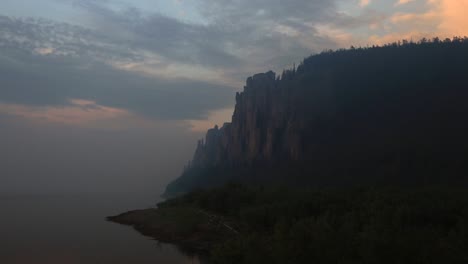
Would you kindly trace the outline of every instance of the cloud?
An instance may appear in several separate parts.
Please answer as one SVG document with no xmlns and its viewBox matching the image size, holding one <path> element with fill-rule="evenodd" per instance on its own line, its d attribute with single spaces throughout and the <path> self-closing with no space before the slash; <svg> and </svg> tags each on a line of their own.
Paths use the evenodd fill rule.
<svg viewBox="0 0 468 264">
<path fill-rule="evenodd" d="M 434 6 L 435 10 L 440 13 L 442 17 L 442 21 L 438 27 L 439 31 L 445 35 L 450 35 L 463 36 L 468 35 L 468 18 L 466 12 L 468 9 L 468 0 L 428 0 Z"/>
<path fill-rule="evenodd" d="M 195 65 L 222 77 L 225 83 L 238 86 L 241 75 L 241 84 L 247 76 L 259 71 L 265 71 L 277 65 L 271 65 L 270 62 L 281 60 L 283 65 L 292 63 L 306 56 L 334 45 L 333 41 L 316 36 L 314 27 L 308 24 L 329 19 L 335 16 L 335 1 L 317 0 L 297 0 L 289 1 L 271 0 L 249 1 L 245 0 L 229 1 L 199 0 L 196 11 L 205 19 L 199 23 L 193 23 L 183 22 L 175 18 L 154 14 L 144 14 L 137 9 L 125 9 L 121 11 L 115 11 L 96 1 L 82 0 L 75 3 L 90 14 L 92 26 L 112 38 L 116 38 L 116 42 L 125 42 L 129 45 L 138 49 L 146 51 L 160 57 L 165 61 L 182 63 L 186 68 L 191 65 Z M 304 45 L 304 39 L 313 40 L 321 44 L 326 43 L 327 47 L 311 48 L 315 45 Z M 295 55 L 291 56 L 290 48 L 296 49 Z M 221 67 L 224 73 L 218 72 Z"/>
<path fill-rule="evenodd" d="M 364 8 L 352 13 L 340 11 L 336 1 L 314 0 L 296 0 L 292 1 L 268 0 L 251 1 L 245 0 L 232 1 L 198 0 L 197 10 L 204 19 L 197 22 L 189 22 L 159 14 L 146 13 L 134 7 L 113 8 L 110 1 L 70 0 L 78 8 L 86 14 L 86 27 L 54 22 L 46 19 L 16 19 L 0 16 L 0 46 L 4 52 L 0 61 L 1 81 L 6 84 L 2 89 L 1 102 L 14 104 L 40 106 L 62 106 L 68 104 L 69 97 L 94 101 L 99 105 L 120 109 L 157 119 L 200 120 L 208 118 L 213 112 L 232 107 L 232 91 L 241 89 L 245 78 L 254 73 L 271 69 L 279 71 L 313 53 L 332 48 L 347 47 L 352 45 L 380 44 L 405 38 L 416 38 L 438 35 L 462 35 L 468 27 L 464 13 L 467 0 L 431 0 L 423 5 L 419 0 L 417 10 L 411 5 L 392 10 L 384 7 L 381 3 L 362 1 L 362 7 L 373 3 L 372 8 Z M 407 4 L 410 0 L 400 0 L 397 5 Z"/>
<path fill-rule="evenodd" d="M 53 54 L 55 50 L 52 48 L 38 48 L 34 49 L 34 51 L 41 55 L 46 55 Z"/>
<path fill-rule="evenodd" d="M 123 46 L 131 50 L 142 51 L 155 54 L 168 61 L 184 64 L 192 64 L 203 65 L 207 67 L 239 67 L 240 60 L 235 56 L 227 52 L 223 48 L 223 32 L 219 31 L 216 27 L 184 22 L 175 18 L 157 14 L 144 15 L 139 9 L 133 8 L 127 8 L 117 11 L 110 8 L 97 1 L 82 0 L 80 1 L 75 1 L 75 5 L 87 11 L 90 21 L 87 22 L 93 27 L 95 31 L 116 43 L 122 43 Z"/>
<path fill-rule="evenodd" d="M 59 23 L 48 19 L 0 17 L 0 147 L 0 158 L 5 161 L 0 168 L 3 190 L 40 186 L 60 190 L 119 189 L 154 190 L 179 174 L 182 166 L 192 155 L 197 137 L 201 137 L 206 128 L 229 121 L 234 103 L 234 90 L 241 90 L 245 78 L 257 72 L 271 70 L 280 71 L 314 52 L 353 45 L 382 44 L 402 39 L 418 39 L 422 37 L 464 35 L 468 29 L 466 16 L 467 0 L 415 0 L 388 1 L 326 0 L 196 0 L 187 8 L 187 2 L 177 1 L 180 11 L 186 11 L 191 21 L 156 13 L 149 13 L 131 6 L 130 0 L 50 0 L 48 6 L 54 1 L 63 6 L 72 3 L 78 12 L 69 11 L 65 14 L 80 14 L 68 21 L 76 24 Z M 53 17 L 63 20 L 64 13 L 55 11 Z M 41 14 L 49 14 L 42 9 Z"/>
<path fill-rule="evenodd" d="M 347 33 L 352 34 L 352 30 L 360 28 L 364 28 L 367 30 L 369 26 L 376 25 L 380 26 L 386 22 L 390 15 L 381 11 L 372 9 L 365 9 L 360 13 L 356 15 L 350 15 L 344 12 L 338 13 L 334 19 L 325 23 L 331 26 L 345 30 Z M 347 44 L 352 44 L 351 42 Z"/>
<path fill-rule="evenodd" d="M 76 126 L 86 126 L 92 124 L 99 124 L 99 122 L 120 118 L 128 118 L 132 115 L 126 110 L 99 105 L 93 101 L 78 99 L 69 99 L 69 105 L 61 106 L 29 106 L 25 105 L 0 103 L 0 113 L 21 117 L 34 121 L 42 121 L 54 123 L 58 123 Z"/>
<path fill-rule="evenodd" d="M 80 27 L 40 20 L 19 20 L 0 17 L 0 46 L 2 50 L 0 57 L 0 103 L 39 106 L 67 106 L 70 98 L 89 100 L 103 106 L 122 109 L 151 118 L 170 120 L 203 119 L 213 110 L 220 109 L 232 104 L 233 89 L 219 83 L 198 80 L 196 75 L 190 80 L 187 75 L 198 73 L 186 71 L 186 75 L 175 75 L 171 77 L 143 75 L 137 70 L 119 68 L 113 64 L 119 62 L 127 66 L 133 63 L 146 62 L 141 55 L 112 43 L 105 38 L 100 38 L 93 32 Z M 159 65 L 155 65 L 155 71 L 160 73 L 176 71 L 171 64 L 167 65 L 163 62 Z"/>
<path fill-rule="evenodd" d="M 133 7 L 112 8 L 109 1 L 79 0 L 69 1 L 86 14 L 86 27 L 56 22 L 45 19 L 0 17 L 0 47 L 4 52 L 0 56 L 0 80 L 2 84 L 0 102 L 8 104 L 55 107 L 61 107 L 69 104 L 69 99 L 74 98 L 93 101 L 98 105 L 124 110 L 155 119 L 176 120 L 204 120 L 211 112 L 232 107 L 234 90 L 242 88 L 245 78 L 257 72 L 271 69 L 279 71 L 301 60 L 312 53 L 338 46 L 333 37 L 322 33 L 315 27 L 316 23 L 336 17 L 334 1 L 317 0 L 271 1 L 223 1 L 201 0 L 197 10 L 207 19 L 202 23 L 190 23 L 159 14 L 149 14 Z"/>
<path fill-rule="evenodd" d="M 415 0 L 397 0 L 399 1 L 395 3 L 395 6 L 404 5 L 414 1 Z"/>
<path fill-rule="evenodd" d="M 390 16 L 384 32 L 380 34 L 372 34 L 368 39 L 369 43 L 383 44 L 404 39 L 411 40 L 418 40 L 422 38 L 429 38 L 438 37 L 442 38 L 468 35 L 468 21 L 465 10 L 468 10 L 468 0 L 428 0 L 423 4 L 419 3 L 419 9 L 411 12 L 398 12 L 394 13 Z"/>
<path fill-rule="evenodd" d="M 371 0 L 360 0 L 359 5 L 360 7 L 364 7 L 368 6 L 371 2 Z"/>
<path fill-rule="evenodd" d="M 226 0 L 201 0 L 200 10 L 209 21 L 220 21 L 224 20 L 228 23 L 237 22 L 234 26 L 238 26 L 244 24 L 250 24 L 254 21 L 268 21 L 275 20 L 279 23 L 286 21 L 317 21 L 329 18 L 334 13 L 336 8 L 335 1 L 315 0 L 293 0 L 289 1 L 273 0 L 259 0 L 255 1 L 243 0 L 232 1 Z M 245 20 L 236 20 L 239 18 L 245 18 Z"/>
<path fill-rule="evenodd" d="M 341 47 L 345 47 L 349 45 L 349 43 L 353 43 L 353 38 L 352 34 L 349 33 L 342 29 L 340 29 L 329 24 L 325 24 L 323 25 L 317 25 L 316 28 L 319 34 L 325 37 L 329 38 L 333 38 L 336 43 Z"/>
<path fill-rule="evenodd" d="M 440 18 L 440 14 L 436 12 L 432 11 L 430 11 L 426 13 L 397 13 L 393 15 L 390 19 L 392 23 L 397 24 L 402 23 L 411 24 L 413 29 L 416 24 L 429 25 L 436 21 Z"/>
</svg>

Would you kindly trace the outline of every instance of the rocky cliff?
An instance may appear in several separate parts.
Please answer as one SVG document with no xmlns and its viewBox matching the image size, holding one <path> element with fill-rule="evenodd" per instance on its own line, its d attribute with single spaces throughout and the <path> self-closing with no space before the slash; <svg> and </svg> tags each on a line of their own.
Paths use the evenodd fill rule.
<svg viewBox="0 0 468 264">
<path fill-rule="evenodd" d="M 364 48 L 327 52 L 307 58 L 296 68 L 284 71 L 279 77 L 271 71 L 248 78 L 242 92 L 236 94 L 236 103 L 231 122 L 209 130 L 204 140 L 199 141 L 193 160 L 181 177 L 168 186 L 168 193 L 178 193 L 193 189 L 215 185 L 234 179 L 271 181 L 275 178 L 287 182 L 304 183 L 318 185 L 325 182 L 334 184 L 346 182 L 361 183 L 392 181 L 430 182 L 434 179 L 464 179 L 468 173 L 468 124 L 466 120 L 468 113 L 468 90 L 466 72 L 468 68 L 468 38 L 455 38 L 451 40 L 394 43 L 381 47 Z"/>
<path fill-rule="evenodd" d="M 287 88 L 281 85 L 281 79 L 276 77 L 274 72 L 270 71 L 266 73 L 257 74 L 247 79 L 246 85 L 243 92 L 236 94 L 236 103 L 232 121 L 224 124 L 221 128 L 215 127 L 207 132 L 205 141 L 200 140 L 190 166 L 200 168 L 218 166 L 226 166 L 251 165 L 257 163 L 273 162 L 279 159 L 296 160 L 302 155 L 301 139 L 302 124 L 294 114 L 295 106 L 290 104 L 292 97 Z M 287 71 L 292 75 L 295 71 Z"/>
</svg>

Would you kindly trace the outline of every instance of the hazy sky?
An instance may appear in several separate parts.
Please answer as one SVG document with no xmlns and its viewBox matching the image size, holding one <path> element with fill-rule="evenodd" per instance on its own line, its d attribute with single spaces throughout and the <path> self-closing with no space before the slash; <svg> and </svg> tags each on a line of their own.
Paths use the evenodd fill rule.
<svg viewBox="0 0 468 264">
<path fill-rule="evenodd" d="M 327 49 L 364 45 L 380 44 L 401 39 L 418 39 L 422 37 L 465 35 L 468 30 L 468 0 L 235 0 L 1 0 L 0 5 L 0 192 L 137 191 L 161 191 L 166 183 L 179 175 L 185 162 L 191 157 L 196 141 L 208 127 L 231 119 L 235 91 L 241 91 L 245 78 L 257 72 L 277 71 L 296 63 L 306 56 Z"/>
</svg>

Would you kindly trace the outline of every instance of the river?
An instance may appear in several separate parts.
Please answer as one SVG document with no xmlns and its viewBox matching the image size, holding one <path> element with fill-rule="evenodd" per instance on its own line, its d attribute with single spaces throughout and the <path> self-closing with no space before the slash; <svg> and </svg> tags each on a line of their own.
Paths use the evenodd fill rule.
<svg viewBox="0 0 468 264">
<path fill-rule="evenodd" d="M 128 210 L 151 207 L 158 198 L 154 195 L 132 194 L 98 194 L 54 195 L 8 195 L 0 195 L 0 264 L 73 264 L 77 263 L 102 264 L 110 263 L 115 264 L 134 263 L 143 264 L 147 263 L 178 264 L 200 263 L 197 257 L 188 256 L 173 245 L 161 243 L 139 234 L 130 227 L 123 226 L 105 221 L 106 216 L 117 214 Z"/>
</svg>

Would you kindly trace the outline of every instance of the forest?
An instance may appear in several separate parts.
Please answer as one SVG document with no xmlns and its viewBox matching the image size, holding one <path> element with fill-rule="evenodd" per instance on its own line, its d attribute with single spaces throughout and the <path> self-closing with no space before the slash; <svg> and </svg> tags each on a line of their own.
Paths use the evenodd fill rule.
<svg viewBox="0 0 468 264">
<path fill-rule="evenodd" d="M 456 37 L 452 39 L 423 39 L 419 41 L 401 41 L 382 46 L 356 47 L 333 51 L 325 51 L 307 58 L 297 66 L 276 76 L 271 72 L 254 76 L 248 79 L 244 91 L 236 96 L 237 100 L 232 122 L 225 125 L 196 152 L 193 165 L 184 172 L 181 177 L 169 185 L 166 192 L 168 196 L 175 195 L 199 188 L 219 186 L 232 180 L 247 183 L 274 183 L 298 186 L 413 185 L 436 184 L 467 184 L 468 162 L 468 124 L 465 119 L 468 114 L 468 38 Z"/>
<path fill-rule="evenodd" d="M 210 250 L 210 263 L 236 264 L 247 263 L 377 263 L 466 263 L 468 259 L 468 195 L 464 189 L 438 187 L 412 188 L 360 188 L 328 190 L 303 190 L 275 187 L 252 187 L 232 183 L 216 189 L 195 191 L 188 194 L 159 204 L 159 209 L 196 207 L 221 216 L 240 232 L 227 235 Z M 198 230 L 195 226 L 192 233 Z"/>
<path fill-rule="evenodd" d="M 123 214 L 110 220 L 133 226 L 143 233 L 165 241 L 203 250 L 211 263 L 228 264 L 338 263 L 381 264 L 400 263 L 468 263 L 468 136 L 468 103 L 468 38 L 436 39 L 416 42 L 404 41 L 381 46 L 363 47 L 324 52 L 305 59 L 302 63 L 278 76 L 271 72 L 248 78 L 244 92 L 236 95 L 236 107 L 231 123 L 209 131 L 205 142 L 199 142 L 194 161 L 181 177 L 168 186 L 165 197 L 173 197 L 159 204 L 157 208 Z"/>
</svg>

